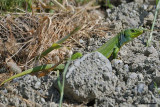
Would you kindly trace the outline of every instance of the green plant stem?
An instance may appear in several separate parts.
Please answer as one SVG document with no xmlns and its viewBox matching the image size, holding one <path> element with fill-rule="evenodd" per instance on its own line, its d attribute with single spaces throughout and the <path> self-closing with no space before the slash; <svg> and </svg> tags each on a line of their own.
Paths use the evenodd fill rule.
<svg viewBox="0 0 160 107">
<path fill-rule="evenodd" d="M 64 64 L 59 64 L 57 67 L 57 64 L 47 64 L 45 65 L 37 66 L 33 68 L 32 68 L 20 73 L 13 76 L 8 79 L 7 79 L 0 84 L 0 86 L 1 86 L 7 82 L 19 77 L 32 73 L 39 72 L 39 71 L 48 70 L 52 68 L 54 68 L 56 70 L 60 70 L 64 69 Z"/>
<path fill-rule="evenodd" d="M 156 8 L 155 14 L 153 22 L 151 29 L 150 37 L 149 38 L 147 42 L 147 47 L 150 46 L 152 38 L 153 31 L 155 23 L 157 16 L 158 11 L 160 7 L 160 0 L 158 2 L 158 4 Z"/>
<path fill-rule="evenodd" d="M 60 84 L 58 85 L 62 87 L 58 87 L 60 88 L 60 98 L 59 107 L 62 107 L 63 96 L 64 94 L 64 90 L 65 78 L 67 70 L 71 62 L 71 58 L 70 56 L 69 60 L 68 60 L 63 73 L 63 78 L 61 86 Z M 60 80 L 59 79 L 59 81 L 60 81 Z"/>
<path fill-rule="evenodd" d="M 7 82 L 16 78 L 19 77 L 23 76 L 27 74 L 36 72 L 49 69 L 53 67 L 54 66 L 56 65 L 54 64 L 45 64 L 47 65 L 38 66 L 27 70 L 23 72 L 13 76 L 6 80 L 1 83 L 0 86 Z"/>
<path fill-rule="evenodd" d="M 38 56 L 35 58 L 37 59 L 41 58 L 45 56 L 52 51 L 52 50 L 57 49 L 61 47 L 60 44 L 61 44 L 65 41 L 71 36 L 76 33 L 76 32 L 80 30 L 81 26 L 80 28 L 79 26 L 77 27 L 69 34 L 61 39 L 55 43 L 51 44 L 53 45 L 47 49 Z"/>
</svg>

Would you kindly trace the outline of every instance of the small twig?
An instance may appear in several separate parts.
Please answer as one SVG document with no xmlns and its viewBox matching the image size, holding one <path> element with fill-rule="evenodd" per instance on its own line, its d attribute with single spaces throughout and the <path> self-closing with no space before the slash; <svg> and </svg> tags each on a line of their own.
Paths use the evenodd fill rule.
<svg viewBox="0 0 160 107">
<path fill-rule="evenodd" d="M 71 37 L 72 40 L 74 41 L 83 48 L 85 49 L 85 47 L 76 40 L 75 39 Z"/>
<path fill-rule="evenodd" d="M 60 7 L 64 10 L 67 10 L 65 7 L 56 0 L 52 0 L 54 1 L 50 1 L 54 3 Z"/>
<path fill-rule="evenodd" d="M 20 48 L 19 49 L 16 53 L 14 53 L 11 57 L 6 60 L 6 64 L 11 58 L 12 60 L 12 56 L 13 57 L 20 52 L 20 49 L 21 51 L 23 47 L 27 45 L 26 44 L 30 42 L 30 40 L 28 41 Z"/>
<path fill-rule="evenodd" d="M 54 15 L 56 13 L 34 13 L 34 15 Z M 8 12 L 7 14 L 16 15 L 23 15 L 27 13 L 12 13 Z M 30 14 L 29 12 L 28 14 Z"/>
<path fill-rule="evenodd" d="M 17 7 L 16 8 L 16 9 L 21 11 L 25 13 L 27 12 Z"/>
</svg>

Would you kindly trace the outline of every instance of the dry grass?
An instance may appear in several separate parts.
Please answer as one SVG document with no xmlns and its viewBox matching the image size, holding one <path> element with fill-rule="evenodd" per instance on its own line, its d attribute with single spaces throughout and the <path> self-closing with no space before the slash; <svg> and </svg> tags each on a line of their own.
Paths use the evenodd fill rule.
<svg viewBox="0 0 160 107">
<path fill-rule="evenodd" d="M 84 47 L 79 43 L 79 39 L 83 39 L 85 40 L 91 36 L 94 35 L 101 36 L 105 36 L 108 29 L 107 25 L 108 24 L 103 21 L 103 17 L 101 17 L 99 13 L 94 9 L 98 7 L 92 7 L 91 3 L 87 4 L 87 5 L 79 7 L 70 6 L 68 11 L 57 11 L 57 12 L 53 14 L 49 14 L 33 15 L 35 16 L 29 15 L 18 15 L 19 18 L 12 16 L 6 18 L 2 17 L 0 23 L 1 27 L 4 29 L 0 31 L 0 33 L 3 33 L 2 36 L 6 33 L 7 37 L 1 37 L 0 35 L 1 40 L 3 40 L 3 44 L 0 46 L 1 50 L 0 52 L 1 54 L 8 53 L 4 55 L 1 56 L 4 56 L 2 61 L 6 63 L 10 60 L 6 60 L 6 58 L 11 59 L 13 59 L 23 70 L 26 69 L 33 67 L 33 66 L 48 63 L 54 63 L 59 61 L 60 60 L 65 58 L 67 54 L 71 52 L 73 47 L 77 46 L 78 45 Z M 82 26 L 81 30 L 64 43 L 64 47 L 58 50 L 56 50 L 47 55 L 46 57 L 41 59 L 38 63 L 34 61 L 34 57 L 38 55 L 48 48 L 49 47 L 55 42 L 59 40 L 63 37 L 70 33 L 76 26 Z M 18 19 L 22 19 L 23 20 L 23 18 L 27 20 L 22 22 L 24 22 L 25 23 L 21 23 L 21 21 L 17 21 Z M 7 38 L 5 42 L 4 38 Z"/>
<path fill-rule="evenodd" d="M 5 69 L 11 72 L 9 72 L 1 73 L 1 70 L 0 73 L 0 83 L 11 76 L 16 72 L 11 71 L 7 63 L 12 61 L 18 65 L 22 70 L 25 70 L 34 67 L 32 66 L 43 65 L 49 63 L 56 63 L 63 59 L 67 57 L 67 55 L 73 51 L 73 47 L 81 46 L 83 48 L 87 47 L 79 43 L 79 39 L 87 40 L 89 38 L 94 35 L 100 36 L 101 37 L 106 36 L 106 32 L 108 31 L 108 24 L 104 21 L 103 17 L 99 11 L 95 10 L 95 9 L 99 7 L 94 7 L 93 8 L 92 3 L 90 3 L 86 5 L 85 6 L 77 7 L 70 5 L 64 8 L 68 9 L 68 11 L 62 11 L 59 9 L 53 14 L 38 13 L 31 14 L 14 13 L 14 15 L 9 15 L 5 17 L 0 17 L 0 68 L 7 68 Z M 72 31 L 76 26 L 81 26 L 81 30 L 77 33 L 75 34 L 62 45 L 65 46 L 61 48 L 53 51 L 49 54 L 43 58 L 37 61 L 34 60 L 35 56 L 36 56 L 40 54 L 54 43 L 64 37 Z M 24 101 L 29 104 L 33 104 L 33 103 L 27 100 L 20 97 L 18 97 Z"/>
</svg>

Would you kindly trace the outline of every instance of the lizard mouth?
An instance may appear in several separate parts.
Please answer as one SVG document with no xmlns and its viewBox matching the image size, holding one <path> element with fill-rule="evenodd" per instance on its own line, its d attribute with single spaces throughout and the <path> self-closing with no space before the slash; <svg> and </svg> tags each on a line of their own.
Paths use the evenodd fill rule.
<svg viewBox="0 0 160 107">
<path fill-rule="evenodd" d="M 143 30 L 141 30 L 137 31 L 134 35 L 133 33 L 132 38 L 138 37 L 139 35 L 143 34 Z"/>
</svg>

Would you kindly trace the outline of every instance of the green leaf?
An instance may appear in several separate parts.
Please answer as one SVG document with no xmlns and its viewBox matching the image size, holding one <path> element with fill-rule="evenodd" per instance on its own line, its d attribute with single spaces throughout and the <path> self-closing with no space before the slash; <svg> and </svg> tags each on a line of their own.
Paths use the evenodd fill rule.
<svg viewBox="0 0 160 107">
<path fill-rule="evenodd" d="M 78 52 L 74 54 L 73 54 L 71 58 L 71 60 L 74 60 L 80 58 L 78 57 L 82 57 L 82 53 Z"/>
<path fill-rule="evenodd" d="M 50 47 L 46 50 L 43 52 L 42 53 L 40 56 L 40 58 L 44 57 L 46 55 L 52 51 L 52 50 L 57 49 L 61 47 L 62 46 L 56 43 L 53 43 L 51 47 Z"/>
</svg>

